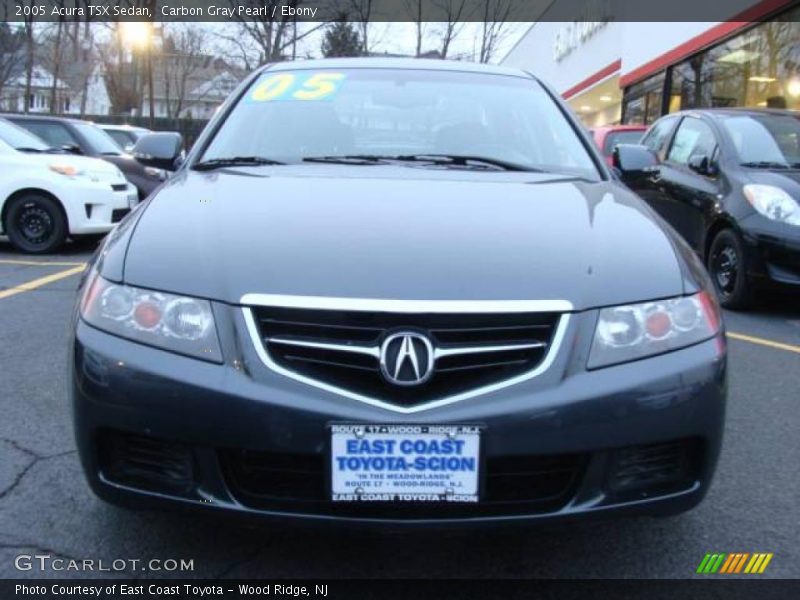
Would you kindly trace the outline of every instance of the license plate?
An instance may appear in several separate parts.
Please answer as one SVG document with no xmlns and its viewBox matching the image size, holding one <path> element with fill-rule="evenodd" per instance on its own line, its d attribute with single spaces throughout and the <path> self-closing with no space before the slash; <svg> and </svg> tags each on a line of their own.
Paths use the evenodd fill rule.
<svg viewBox="0 0 800 600">
<path fill-rule="evenodd" d="M 331 484 L 332 500 L 339 502 L 478 502 L 480 427 L 465 425 L 390 425 L 338 424 L 331 426 Z"/>
<path fill-rule="evenodd" d="M 134 192 L 128 195 L 128 202 L 129 208 L 131 208 L 135 207 L 138 202 L 138 193 Z"/>
</svg>

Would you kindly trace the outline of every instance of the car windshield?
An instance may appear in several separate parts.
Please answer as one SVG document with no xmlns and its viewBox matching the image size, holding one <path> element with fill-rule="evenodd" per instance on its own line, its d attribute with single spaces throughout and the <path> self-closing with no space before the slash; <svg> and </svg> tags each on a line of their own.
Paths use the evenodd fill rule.
<svg viewBox="0 0 800 600">
<path fill-rule="evenodd" d="M 309 159 L 336 162 L 336 157 L 349 157 L 347 164 L 373 165 L 402 156 L 398 164 L 416 167 L 535 170 L 565 173 L 592 179 L 600 178 L 593 160 L 558 106 L 537 81 L 523 77 L 436 70 L 370 69 L 267 71 L 251 85 L 208 146 L 199 162 L 218 161 L 234 158 L 258 159 L 297 164 Z"/>
<path fill-rule="evenodd" d="M 39 138 L 26 130 L 0 118 L 0 138 L 10 146 L 18 150 L 38 152 L 45 152 L 51 148 Z"/>
<path fill-rule="evenodd" d="M 740 115 L 728 117 L 723 120 L 724 127 L 733 142 L 740 163 L 750 166 L 800 167 L 800 120 L 793 115 L 766 114 L 759 115 Z"/>
<path fill-rule="evenodd" d="M 117 155 L 121 154 L 120 148 L 112 138 L 104 131 L 95 125 L 87 123 L 78 123 L 74 125 L 86 140 L 95 154 Z"/>
</svg>

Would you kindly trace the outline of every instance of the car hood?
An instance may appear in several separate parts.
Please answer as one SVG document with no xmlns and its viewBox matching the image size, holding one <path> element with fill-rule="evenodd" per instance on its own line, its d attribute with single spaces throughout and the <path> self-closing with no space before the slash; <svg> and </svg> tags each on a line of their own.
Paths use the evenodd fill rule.
<svg viewBox="0 0 800 600">
<path fill-rule="evenodd" d="M 51 165 L 57 165 L 70 166 L 102 181 L 124 181 L 119 169 L 114 165 L 99 159 L 68 154 L 54 154 L 44 153 L 40 154 L 32 153 L 24 153 L 20 152 L 18 155 L 20 161 L 29 164 L 38 164 L 45 168 Z"/>
<path fill-rule="evenodd" d="M 52 165 L 62 165 L 74 167 L 91 175 L 100 176 L 104 179 L 112 178 L 117 179 L 120 173 L 116 166 L 98 158 L 91 158 L 87 156 L 76 156 L 73 154 L 54 154 L 44 153 L 40 154 L 24 152 L 17 153 L 20 160 L 31 164 L 39 164 L 45 167 Z"/>
<path fill-rule="evenodd" d="M 767 185 L 772 185 L 781 188 L 798 200 L 800 200 L 800 170 L 768 169 L 763 170 L 753 170 L 748 172 L 748 178 L 750 182 Z"/>
<path fill-rule="evenodd" d="M 381 166 L 313 166 L 309 165 L 204 173 L 183 170 L 145 205 L 127 247 L 123 279 L 133 285 L 236 303 L 249 293 L 390 299 L 567 300 L 577 309 L 673 296 L 684 292 L 682 269 L 671 238 L 650 210 L 624 187 L 612 182 L 591 183 L 563 176 L 500 172 L 482 173 Z"/>
</svg>

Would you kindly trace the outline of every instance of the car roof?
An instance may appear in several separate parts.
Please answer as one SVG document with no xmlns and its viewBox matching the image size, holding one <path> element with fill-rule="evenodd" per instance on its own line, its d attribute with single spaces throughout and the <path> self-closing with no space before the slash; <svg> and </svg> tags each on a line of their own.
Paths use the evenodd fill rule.
<svg viewBox="0 0 800 600">
<path fill-rule="evenodd" d="M 267 64 L 261 69 L 278 71 L 304 69 L 355 68 L 400 69 L 434 70 L 441 71 L 504 75 L 531 78 L 530 74 L 520 69 L 495 65 L 490 65 L 471 62 L 437 59 L 400 58 L 390 57 L 352 57 L 350 58 L 333 58 L 313 59 L 301 61 L 289 61 Z"/>
<path fill-rule="evenodd" d="M 787 109 L 767 108 L 729 107 L 715 107 L 713 108 L 707 108 L 689 109 L 672 113 L 663 116 L 670 116 L 675 115 L 679 116 L 690 115 L 707 115 L 715 118 L 731 116 L 752 115 L 768 115 L 800 117 L 800 111 Z"/>
<path fill-rule="evenodd" d="M 2 117 L 10 120 L 17 119 L 35 120 L 44 121 L 54 121 L 74 123 L 79 123 L 94 124 L 93 122 L 85 120 L 65 117 L 61 117 L 53 115 L 41 115 L 18 113 L 0 113 L 0 117 Z"/>
<path fill-rule="evenodd" d="M 127 124 L 116 124 L 96 123 L 96 125 L 102 129 L 120 130 L 127 131 L 137 130 L 140 131 L 150 131 L 143 127 L 136 126 Z"/>
</svg>

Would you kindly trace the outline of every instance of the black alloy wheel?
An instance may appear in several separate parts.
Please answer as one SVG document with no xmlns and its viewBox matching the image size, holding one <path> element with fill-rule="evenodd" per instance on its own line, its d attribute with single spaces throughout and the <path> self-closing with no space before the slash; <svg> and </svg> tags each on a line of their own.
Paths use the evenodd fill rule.
<svg viewBox="0 0 800 600">
<path fill-rule="evenodd" d="M 732 229 L 725 229 L 717 234 L 712 242 L 707 261 L 707 266 L 721 303 L 725 308 L 734 309 L 745 309 L 753 302 L 753 293 L 752 284 L 747 277 L 747 258 L 744 246 L 738 235 Z"/>
<path fill-rule="evenodd" d="M 5 217 L 4 228 L 13 246 L 23 252 L 33 254 L 40 254 L 52 252 L 63 244 L 67 235 L 66 221 L 61 208 L 55 200 L 44 195 L 32 193 L 17 197 L 10 201 Z"/>
</svg>

